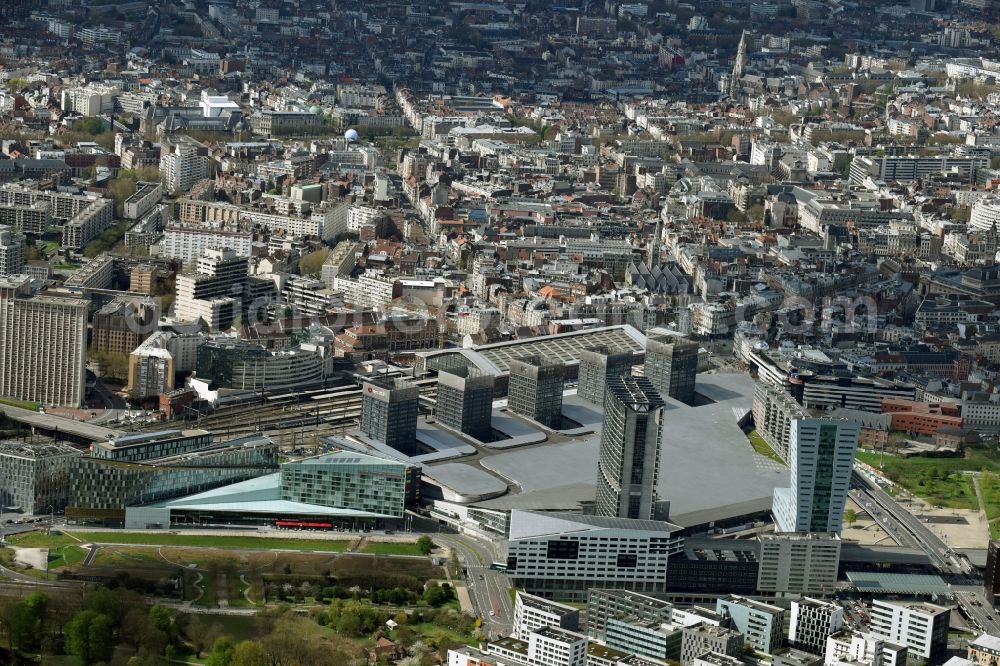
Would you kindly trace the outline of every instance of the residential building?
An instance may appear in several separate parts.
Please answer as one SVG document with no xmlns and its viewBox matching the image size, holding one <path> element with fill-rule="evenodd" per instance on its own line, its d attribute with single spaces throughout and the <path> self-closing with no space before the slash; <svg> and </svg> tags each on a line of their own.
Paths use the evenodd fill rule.
<svg viewBox="0 0 1000 666">
<path fill-rule="evenodd" d="M 0 276 L 16 275 L 24 272 L 25 262 L 25 236 L 9 226 L 3 225 L 0 228 Z"/>
<path fill-rule="evenodd" d="M 679 660 L 683 666 L 689 666 L 696 659 L 704 654 L 712 652 L 730 656 L 738 656 L 743 654 L 745 640 L 744 635 L 735 629 L 721 626 L 700 623 L 695 625 L 683 628 L 681 650 Z"/>
<path fill-rule="evenodd" d="M 161 183 L 143 182 L 138 182 L 134 193 L 125 199 L 123 207 L 124 209 L 124 217 L 128 219 L 137 220 L 143 217 L 157 205 L 162 197 L 163 191 Z"/>
<path fill-rule="evenodd" d="M 858 424 L 853 421 L 807 418 L 792 420 L 790 440 L 789 464 L 791 471 L 791 488 L 775 488 L 772 508 L 777 532 L 840 532 L 860 431 Z"/>
<path fill-rule="evenodd" d="M 94 352 L 122 355 L 130 354 L 155 330 L 159 320 L 159 307 L 154 299 L 147 297 L 119 296 L 93 314 L 91 347 Z"/>
<path fill-rule="evenodd" d="M 757 651 L 769 654 L 778 648 L 782 647 L 784 626 L 784 609 L 777 606 L 734 595 L 717 599 L 716 612 L 729 618 L 732 627 L 743 634 L 747 643 Z"/>
<path fill-rule="evenodd" d="M 608 622 L 615 618 L 630 618 L 636 621 L 667 624 L 672 622 L 674 605 L 660 599 L 625 589 L 615 588 L 606 589 L 592 588 L 587 593 L 587 632 L 589 637 L 602 642 L 606 640 Z"/>
<path fill-rule="evenodd" d="M 322 126 L 323 118 L 320 114 L 308 112 L 287 112 L 267 110 L 261 110 L 249 116 L 250 127 L 254 134 L 269 136 L 274 136 L 298 134 L 310 134 Z"/>
<path fill-rule="evenodd" d="M 501 659 L 497 664 L 508 664 L 520 666 L 587 666 L 587 648 L 588 642 L 585 636 L 556 627 L 542 627 L 530 633 L 526 641 L 511 637 L 501 639 L 487 643 L 487 652 Z"/>
<path fill-rule="evenodd" d="M 439 422 L 456 429 L 481 441 L 489 440 L 491 432 L 491 421 L 494 386 L 494 376 L 473 367 L 457 367 L 439 372 L 438 379 L 435 414 Z"/>
<path fill-rule="evenodd" d="M 627 352 L 609 353 L 607 347 L 599 347 L 594 349 L 581 352 L 578 381 L 578 395 L 583 398 L 603 408 L 605 403 L 605 389 L 610 378 L 631 374 L 633 355 Z"/>
<path fill-rule="evenodd" d="M 820 655 L 825 654 L 828 638 L 844 627 L 844 609 L 839 604 L 806 597 L 791 602 L 789 641 L 791 647 L 813 654 Z"/>
<path fill-rule="evenodd" d="M 1000 661 L 1000 638 L 989 634 L 984 633 L 968 643 L 967 658 L 972 662 L 981 666 L 996 666 Z"/>
<path fill-rule="evenodd" d="M 691 666 L 739 666 L 744 663 L 743 659 L 737 656 L 726 655 L 713 652 L 710 652 L 694 659 L 690 662 Z"/>
<path fill-rule="evenodd" d="M 804 594 L 831 595 L 836 589 L 841 547 L 840 539 L 836 533 L 809 532 L 805 533 L 777 533 L 761 535 L 757 587 L 757 591 L 777 595 L 800 595 Z"/>
<path fill-rule="evenodd" d="M 843 630 L 827 638 L 824 666 L 845 666 L 849 664 L 862 664 L 866 666 L 905 666 L 908 662 L 908 648 L 904 645 L 887 641 L 872 633 L 854 632 L 850 630 Z"/>
<path fill-rule="evenodd" d="M 211 249 L 228 248 L 238 257 L 250 257 L 253 238 L 252 232 L 238 230 L 234 228 L 219 228 L 189 224 L 168 224 L 164 230 L 163 237 L 159 245 L 159 256 L 189 262 L 203 256 L 206 251 Z"/>
<path fill-rule="evenodd" d="M 189 191 L 195 183 L 210 176 L 211 172 L 211 159 L 208 154 L 208 148 L 187 136 L 172 138 L 173 143 L 165 142 L 162 147 L 159 168 L 161 178 L 169 193 L 175 195 Z"/>
<path fill-rule="evenodd" d="M 556 512 L 547 513 L 513 510 L 510 519 L 507 566 L 515 585 L 533 594 L 564 601 L 584 601 L 590 588 L 622 588 L 643 593 L 657 594 L 664 591 L 669 554 L 679 551 L 682 541 L 674 534 L 679 528 L 666 522 L 613 518 Z"/>
<path fill-rule="evenodd" d="M 416 434 L 419 394 L 419 387 L 400 378 L 383 381 L 364 382 L 363 387 L 360 430 L 367 436 L 384 443 L 396 450 L 410 456 L 418 455 L 418 445 Z"/>
<path fill-rule="evenodd" d="M 613 618 L 608 621 L 606 636 L 606 642 L 609 647 L 628 653 L 663 661 L 679 659 L 681 655 L 683 632 L 681 627 L 633 618 Z"/>
<path fill-rule="evenodd" d="M 663 424 L 663 401 L 649 380 L 643 377 L 613 375 L 608 377 L 598 465 L 597 492 L 595 507 L 596 514 L 601 516 L 638 519 L 653 519 L 657 517 L 657 501 L 655 490 L 658 480 Z"/>
<path fill-rule="evenodd" d="M 510 359 L 510 375 L 508 387 L 508 410 L 531 419 L 547 427 L 556 429 L 561 428 L 563 388 L 565 369 L 563 363 L 547 361 L 536 355 Z"/>
<path fill-rule="evenodd" d="M 528 640 L 531 632 L 547 626 L 552 626 L 572 631 L 579 631 L 579 609 L 520 591 L 515 595 L 514 614 L 514 636 L 521 640 Z"/>
<path fill-rule="evenodd" d="M 927 603 L 898 602 L 876 599 L 872 602 L 871 619 L 871 632 L 876 636 L 888 642 L 906 646 L 910 654 L 922 658 L 930 663 L 942 663 L 947 651 L 950 609 Z"/>
<path fill-rule="evenodd" d="M 698 344 L 686 340 L 663 336 L 647 338 L 645 358 L 645 375 L 662 396 L 672 398 L 688 404 L 694 404 L 696 374 L 698 361 Z"/>
<path fill-rule="evenodd" d="M 88 301 L 60 292 L 34 292 L 28 275 L 0 278 L 0 395 L 50 405 L 79 407 L 85 398 L 85 374 Z"/>
<path fill-rule="evenodd" d="M 0 440 L 0 512 L 19 511 L 28 514 L 43 514 L 62 510 L 66 507 L 69 476 L 73 460 L 82 455 L 81 451 L 63 443 L 56 442 L 39 444 Z"/>
</svg>

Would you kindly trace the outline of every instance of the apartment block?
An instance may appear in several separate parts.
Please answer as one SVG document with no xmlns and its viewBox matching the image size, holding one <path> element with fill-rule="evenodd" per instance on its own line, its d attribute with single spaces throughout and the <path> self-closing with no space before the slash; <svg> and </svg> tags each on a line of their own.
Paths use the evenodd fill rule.
<svg viewBox="0 0 1000 666">
<path fill-rule="evenodd" d="M 88 301 L 58 292 L 34 293 L 28 276 L 0 277 L 0 395 L 50 405 L 79 407 L 85 398 L 85 374 Z"/>
<path fill-rule="evenodd" d="M 734 595 L 730 596 L 718 599 L 716 605 L 716 612 L 728 618 L 732 627 L 744 635 L 746 642 L 756 650 L 769 654 L 783 645 L 784 609 L 777 606 Z"/>
<path fill-rule="evenodd" d="M 791 602 L 789 642 L 793 648 L 817 655 L 825 654 L 828 638 L 844 627 L 844 609 L 839 604 L 806 597 Z"/>
<path fill-rule="evenodd" d="M 520 591 L 515 596 L 514 617 L 514 636 L 521 640 L 528 640 L 530 633 L 547 626 L 557 627 L 570 631 L 579 631 L 579 609 Z"/>
<path fill-rule="evenodd" d="M 910 654 L 918 656 L 932 663 L 941 663 L 947 651 L 948 631 L 951 609 L 927 603 L 897 602 L 877 599 L 873 601 L 871 613 L 871 633 L 888 642 L 906 646 Z"/>
</svg>

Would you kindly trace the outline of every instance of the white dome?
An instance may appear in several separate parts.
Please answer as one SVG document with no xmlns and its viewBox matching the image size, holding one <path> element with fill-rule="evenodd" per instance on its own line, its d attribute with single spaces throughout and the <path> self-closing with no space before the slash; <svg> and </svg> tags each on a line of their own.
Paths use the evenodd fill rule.
<svg viewBox="0 0 1000 666">
<path fill-rule="evenodd" d="M 355 141 L 359 139 L 359 133 L 354 129 L 348 129 L 344 134 L 344 138 L 350 141 Z"/>
</svg>

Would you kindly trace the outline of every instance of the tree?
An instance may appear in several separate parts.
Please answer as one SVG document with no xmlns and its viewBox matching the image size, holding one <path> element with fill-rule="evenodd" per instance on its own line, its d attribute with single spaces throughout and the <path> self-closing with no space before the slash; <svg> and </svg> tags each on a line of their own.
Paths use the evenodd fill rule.
<svg viewBox="0 0 1000 666">
<path fill-rule="evenodd" d="M 419 551 L 424 555 L 428 555 L 435 549 L 435 545 L 432 539 L 427 535 L 423 535 L 417 540 L 416 544 Z"/>
<path fill-rule="evenodd" d="M 269 666 L 270 662 L 266 651 L 260 642 L 251 640 L 245 640 L 236 645 L 233 650 L 230 662 L 230 666 Z"/>
<path fill-rule="evenodd" d="M 85 663 L 89 664 L 110 660 L 114 645 L 114 622 L 108 615 L 92 610 L 84 610 L 74 616 L 66 626 L 65 632 L 67 653 L 78 657 Z"/>
<path fill-rule="evenodd" d="M 232 638 L 227 635 L 219 637 L 214 641 L 212 649 L 206 661 L 207 666 L 229 666 L 232 659 L 234 648 L 234 644 Z"/>
<path fill-rule="evenodd" d="M 42 634 L 48 606 L 48 599 L 44 594 L 36 592 L 29 595 L 20 601 L 14 606 L 9 620 L 10 624 L 9 629 L 13 645 L 23 650 L 33 650 L 39 643 Z"/>
<path fill-rule="evenodd" d="M 847 509 L 844 514 L 844 522 L 849 526 L 854 524 L 857 520 L 858 516 L 856 511 L 852 509 Z"/>
</svg>

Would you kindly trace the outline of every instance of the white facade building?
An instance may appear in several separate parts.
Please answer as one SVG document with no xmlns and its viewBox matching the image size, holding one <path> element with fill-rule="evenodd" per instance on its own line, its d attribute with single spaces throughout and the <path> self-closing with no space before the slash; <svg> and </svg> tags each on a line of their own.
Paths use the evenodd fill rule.
<svg viewBox="0 0 1000 666">
<path fill-rule="evenodd" d="M 888 642 L 906 646 L 911 654 L 921 657 L 931 663 L 941 663 L 947 650 L 950 609 L 927 603 L 894 602 L 875 599 L 873 603 L 871 613 L 871 630 L 874 635 Z"/>
<path fill-rule="evenodd" d="M 789 445 L 789 461 L 791 472 L 791 488 L 775 488 L 772 508 L 777 532 L 840 532 L 860 431 L 858 424 L 853 421 L 809 418 L 793 420 Z"/>
</svg>

